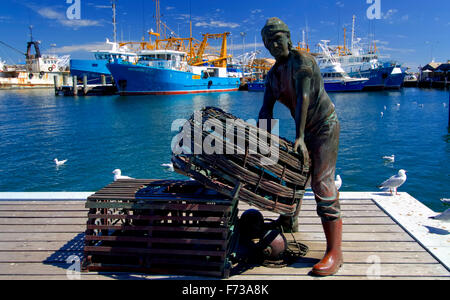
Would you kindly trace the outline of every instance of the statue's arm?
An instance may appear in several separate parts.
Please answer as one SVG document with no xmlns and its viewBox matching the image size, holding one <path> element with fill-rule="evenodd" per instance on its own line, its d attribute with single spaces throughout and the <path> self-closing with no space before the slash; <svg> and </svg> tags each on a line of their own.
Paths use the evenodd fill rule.
<svg viewBox="0 0 450 300">
<path fill-rule="evenodd" d="M 258 126 L 261 127 L 260 120 L 267 120 L 267 129 L 270 133 L 272 128 L 274 124 L 270 123 L 273 118 L 273 112 L 274 106 L 277 100 L 273 94 L 272 87 L 271 89 L 270 83 L 267 83 L 266 86 L 264 94 L 263 104 L 260 110 L 258 117 Z"/>
<path fill-rule="evenodd" d="M 301 151 L 304 155 L 308 154 L 304 140 L 305 134 L 305 129 L 307 117 L 308 109 L 310 103 L 312 68 L 303 66 L 296 74 L 296 78 L 295 82 L 296 86 L 297 102 L 295 112 L 296 136 L 296 142 L 295 140 L 294 150 L 298 152 Z"/>
</svg>

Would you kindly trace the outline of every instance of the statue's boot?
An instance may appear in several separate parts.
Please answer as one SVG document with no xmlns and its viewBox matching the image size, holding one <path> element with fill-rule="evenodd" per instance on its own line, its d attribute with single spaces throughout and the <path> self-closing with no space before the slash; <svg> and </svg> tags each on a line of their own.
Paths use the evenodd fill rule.
<svg viewBox="0 0 450 300">
<path fill-rule="evenodd" d="M 327 276 L 335 274 L 343 264 L 342 246 L 341 248 L 342 240 L 342 220 L 340 217 L 338 220 L 332 221 L 322 221 L 322 225 L 325 233 L 327 243 L 327 247 L 325 255 L 322 260 L 313 267 L 312 273 L 319 276 Z"/>
</svg>

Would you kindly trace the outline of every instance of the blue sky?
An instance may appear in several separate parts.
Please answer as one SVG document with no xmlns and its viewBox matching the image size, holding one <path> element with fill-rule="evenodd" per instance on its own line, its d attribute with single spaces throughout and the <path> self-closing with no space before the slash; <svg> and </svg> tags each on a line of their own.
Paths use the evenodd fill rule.
<svg viewBox="0 0 450 300">
<path fill-rule="evenodd" d="M 181 36 L 189 36 L 189 16 L 191 15 L 194 37 L 201 39 L 201 33 L 218 33 L 229 31 L 232 35 L 229 44 L 233 54 L 243 54 L 243 40 L 240 33 L 246 32 L 245 43 L 246 50 L 257 48 L 262 51 L 261 56 L 271 56 L 264 48 L 259 32 L 268 17 L 278 16 L 290 26 L 293 43 L 301 41 L 302 29 L 306 29 L 310 48 L 315 49 L 315 45 L 321 40 L 330 40 L 332 44 L 343 43 L 343 27 L 347 28 L 347 37 L 350 38 L 352 15 L 356 15 L 356 35 L 366 43 L 374 39 L 381 53 L 412 68 L 429 63 L 433 57 L 436 61 L 445 61 L 450 59 L 450 0 L 378 0 L 381 4 L 381 19 L 369 20 L 366 12 L 370 5 L 366 0 L 286 0 L 282 1 L 250 0 L 160 0 L 162 19 L 170 28 Z M 2 0 L 0 14 L 0 40 L 24 52 L 26 43 L 29 38 L 29 25 L 34 25 L 33 34 L 36 39 L 41 41 L 44 52 L 56 51 L 60 55 L 70 54 L 74 58 L 91 58 L 90 50 L 104 48 L 103 43 L 107 37 L 112 39 L 112 13 L 110 0 L 79 0 L 81 4 L 81 20 L 69 20 L 66 15 L 66 11 L 70 5 L 66 0 Z M 155 5 L 153 0 L 117 0 L 117 27 L 119 40 L 141 40 L 144 31 L 155 27 Z M 23 58 L 17 53 L 0 44 L 0 59 L 17 62 Z M 50 51 L 52 43 L 56 45 Z"/>
</svg>

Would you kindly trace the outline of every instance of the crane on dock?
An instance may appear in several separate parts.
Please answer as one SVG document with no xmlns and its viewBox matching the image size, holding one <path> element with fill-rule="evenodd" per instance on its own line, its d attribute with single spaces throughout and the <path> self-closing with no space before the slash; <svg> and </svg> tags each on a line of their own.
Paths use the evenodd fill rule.
<svg viewBox="0 0 450 300">
<path fill-rule="evenodd" d="M 218 67 L 227 67 L 227 60 L 230 56 L 227 55 L 227 38 L 230 34 L 230 32 L 226 32 L 219 34 L 203 34 L 203 39 L 194 57 L 189 60 L 189 64 L 195 66 L 201 65 L 207 63 L 212 63 Z M 218 58 L 213 59 L 209 59 L 205 61 L 203 59 L 205 51 L 208 45 L 208 39 L 221 39 L 222 39 L 221 49 Z"/>
</svg>

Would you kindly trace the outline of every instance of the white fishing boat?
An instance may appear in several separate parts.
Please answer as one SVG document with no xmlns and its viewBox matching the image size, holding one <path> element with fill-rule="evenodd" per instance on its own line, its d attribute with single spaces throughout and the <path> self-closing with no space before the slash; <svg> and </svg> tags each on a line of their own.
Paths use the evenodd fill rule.
<svg viewBox="0 0 450 300">
<path fill-rule="evenodd" d="M 328 92 L 340 92 L 361 91 L 369 79 L 364 77 L 360 78 L 354 78 L 348 75 L 343 69 L 339 63 L 334 63 L 334 64 L 326 68 L 321 69 L 321 74 L 323 78 L 325 90 Z"/>
<path fill-rule="evenodd" d="M 39 41 L 33 41 L 32 37 L 31 39 L 27 44 L 27 52 L 25 53 L 26 60 L 25 64 L 9 65 L 2 63 L 2 72 L 0 72 L 0 89 L 35 88 L 53 88 L 55 81 L 54 77 L 56 77 L 60 85 L 64 74 L 69 75 L 68 68 L 70 57 L 66 56 L 59 57 L 55 55 L 43 55 L 40 50 Z M 32 50 L 34 47 L 34 54 L 32 54 Z"/>
<path fill-rule="evenodd" d="M 356 17 L 353 15 L 353 22 L 351 43 L 348 48 L 346 44 L 345 31 L 344 34 L 344 45 L 334 46 L 329 45 L 329 40 L 323 40 L 318 44 L 322 52 L 316 58 L 320 68 L 332 67 L 331 63 L 331 59 L 339 63 L 345 72 L 352 78 L 368 78 L 364 88 L 369 89 L 399 88 L 403 80 L 405 73 L 399 64 L 389 61 L 387 57 L 380 56 L 375 44 L 369 50 L 365 51 L 360 43 L 361 39 L 356 37 L 355 30 L 355 23 Z"/>
</svg>

